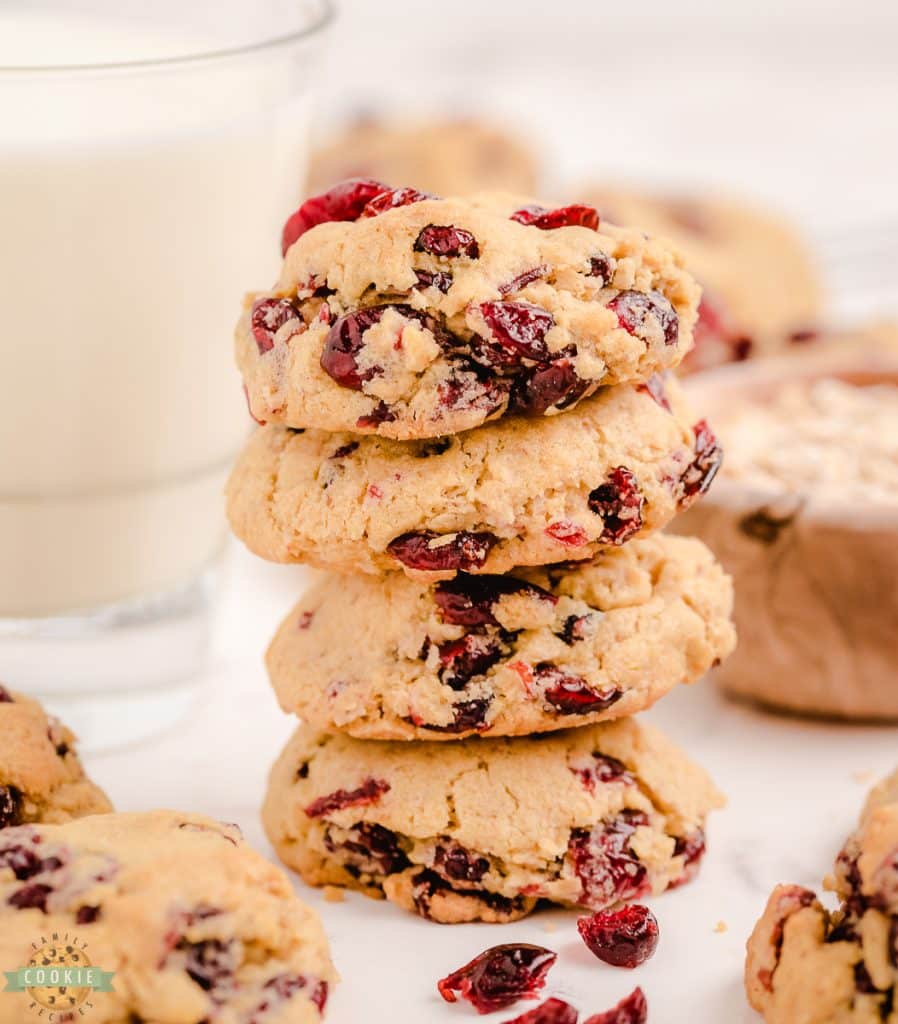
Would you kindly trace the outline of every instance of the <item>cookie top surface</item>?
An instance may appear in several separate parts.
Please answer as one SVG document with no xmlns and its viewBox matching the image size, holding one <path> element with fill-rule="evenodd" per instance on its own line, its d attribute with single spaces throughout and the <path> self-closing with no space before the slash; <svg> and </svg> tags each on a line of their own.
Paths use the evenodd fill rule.
<svg viewBox="0 0 898 1024">
<path fill-rule="evenodd" d="M 836 893 L 841 903 L 835 912 L 824 907 L 811 890 L 797 885 L 780 885 L 773 891 L 747 945 L 745 982 L 748 999 L 770 1024 L 794 1024 L 796 1020 L 874 1024 L 894 1020 L 895 994 L 898 989 L 898 957 L 895 944 L 898 937 L 898 771 L 874 789 L 863 810 L 860 823 L 836 859 L 834 875 L 824 883 Z"/>
<path fill-rule="evenodd" d="M 46 713 L 37 701 L 0 686 L 0 829 L 29 822 L 56 823 L 87 815 L 107 812 L 112 808 L 103 791 L 87 778 L 76 750 L 76 738 L 60 721 Z"/>
<path fill-rule="evenodd" d="M 599 907 L 660 890 L 690 878 L 704 849 L 703 827 L 706 814 L 722 800 L 707 775 L 656 730 L 624 720 L 531 738 L 470 739 L 451 744 L 362 741 L 300 727 L 274 767 L 263 816 L 269 836 L 283 858 L 314 883 L 360 884 L 364 888 L 382 888 L 395 901 L 430 916 L 461 914 L 448 919 L 507 919 L 532 909 L 536 899 Z M 414 892 L 421 885 L 432 891 L 423 902 Z M 441 899 L 434 908 L 433 891 L 449 897 L 448 906 Z M 489 917 L 491 902 L 500 917 Z"/>
<path fill-rule="evenodd" d="M 349 125 L 338 135 L 314 151 L 311 156 L 307 191 L 311 194 L 324 191 L 336 181 L 359 176 L 386 181 L 402 181 L 412 187 L 443 195 L 466 195 L 480 191 L 500 189 L 530 194 L 538 187 L 538 169 L 534 154 L 518 138 L 496 125 L 472 118 L 432 118 L 425 121 L 389 121 L 367 116 Z"/>
<path fill-rule="evenodd" d="M 550 415 L 571 407 L 601 385 L 642 380 L 676 365 L 690 348 L 700 293 L 673 249 L 638 232 L 601 223 L 594 208 L 578 205 L 549 210 L 521 197 L 493 194 L 466 199 L 435 199 L 413 191 L 363 182 L 345 184 L 307 201 L 287 224 L 285 241 L 290 243 L 279 281 L 271 292 L 253 297 L 237 327 L 236 350 L 253 415 L 262 422 L 373 434 L 403 440 L 458 433 L 511 412 L 533 416 Z"/>
<path fill-rule="evenodd" d="M 115 973 L 112 993 L 95 993 L 90 1017 L 103 1024 L 137 1019 L 172 1022 L 212 1021 L 239 1024 L 264 1017 L 265 1024 L 310 1024 L 318 1020 L 334 975 L 325 938 L 316 916 L 298 901 L 285 875 L 244 843 L 237 829 L 200 816 L 167 811 L 130 814 L 98 815 L 61 825 L 26 825 L 0 832 L 0 962 L 11 967 L 27 965 L 37 937 L 54 932 L 73 934 L 84 944 L 94 966 Z M 0 1002 L 0 1023 L 24 1020 L 24 994 Z"/>
<path fill-rule="evenodd" d="M 282 707 L 318 728 L 373 739 L 454 739 L 469 735 L 521 735 L 629 716 L 649 706 L 677 684 L 695 681 L 734 647 L 731 581 L 700 542 L 691 539 L 657 536 L 603 552 L 592 563 L 517 571 L 514 575 L 461 576 L 430 586 L 393 572 L 385 578 L 328 576 L 317 582 L 285 619 L 268 650 L 267 668 Z"/>
<path fill-rule="evenodd" d="M 398 568 L 427 579 L 449 578 L 457 572 L 501 573 L 520 565 L 537 565 L 589 558 L 598 551 L 660 528 L 709 486 L 722 455 L 705 421 L 695 423 L 675 381 L 663 385 L 657 379 L 649 386 L 622 385 L 604 390 L 581 404 L 576 414 L 537 420 L 514 418 L 451 438 L 405 443 L 313 430 L 297 433 L 274 425 L 258 429 L 239 459 L 228 486 L 228 514 L 235 533 L 258 555 L 273 561 L 307 563 L 344 572 L 380 572 Z"/>
</svg>

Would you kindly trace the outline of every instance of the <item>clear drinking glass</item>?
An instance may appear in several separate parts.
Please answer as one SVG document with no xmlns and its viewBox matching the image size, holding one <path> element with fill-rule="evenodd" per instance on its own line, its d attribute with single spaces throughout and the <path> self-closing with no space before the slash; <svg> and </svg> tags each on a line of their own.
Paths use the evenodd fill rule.
<svg viewBox="0 0 898 1024">
<path fill-rule="evenodd" d="M 216 570 L 225 536 L 221 492 L 227 469 L 249 427 L 231 354 L 232 330 L 246 289 L 266 287 L 277 271 L 280 226 L 299 198 L 304 170 L 309 97 L 332 8 L 329 2 L 174 2 L 0 0 L 0 679 L 44 698 L 73 722 L 87 743 L 129 742 L 172 722 L 187 708 L 205 653 Z"/>
</svg>

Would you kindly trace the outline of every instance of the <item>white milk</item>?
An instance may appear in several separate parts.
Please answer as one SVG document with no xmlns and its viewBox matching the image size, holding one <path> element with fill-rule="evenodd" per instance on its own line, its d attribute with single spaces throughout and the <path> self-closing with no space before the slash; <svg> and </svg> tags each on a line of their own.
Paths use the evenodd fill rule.
<svg viewBox="0 0 898 1024">
<path fill-rule="evenodd" d="M 194 577 L 213 559 L 223 540 L 221 483 L 249 422 L 232 360 L 232 333 L 245 289 L 266 287 L 277 272 L 280 226 L 298 200 L 308 111 L 298 104 L 295 53 L 275 51 L 144 72 L 0 72 L 0 617 L 37 617 L 69 612 L 174 588 Z M 189 40 L 157 38 L 80 18 L 0 13 L 0 67 L 157 57 L 194 52 Z"/>
</svg>

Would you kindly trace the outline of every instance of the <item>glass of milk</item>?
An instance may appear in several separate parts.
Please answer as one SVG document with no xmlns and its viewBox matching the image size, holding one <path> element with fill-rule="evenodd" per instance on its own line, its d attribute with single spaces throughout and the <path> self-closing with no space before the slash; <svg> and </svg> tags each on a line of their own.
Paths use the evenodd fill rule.
<svg viewBox="0 0 898 1024">
<path fill-rule="evenodd" d="M 266 287 L 277 273 L 280 227 L 299 199 L 304 169 L 309 98 L 331 13 L 329 2 L 137 0 L 0 0 L 0 551 L 0 680 L 43 697 L 94 745 L 127 743 L 175 721 L 189 706 L 207 646 L 210 604 L 225 536 L 221 491 L 227 470 L 250 424 L 232 358 L 232 334 L 244 291 Z"/>
</svg>

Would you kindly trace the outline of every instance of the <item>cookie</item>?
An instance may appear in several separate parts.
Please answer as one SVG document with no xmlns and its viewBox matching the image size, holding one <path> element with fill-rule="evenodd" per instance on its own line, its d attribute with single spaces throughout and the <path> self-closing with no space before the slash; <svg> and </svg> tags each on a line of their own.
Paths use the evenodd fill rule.
<svg viewBox="0 0 898 1024">
<path fill-rule="evenodd" d="M 467 195 L 484 190 L 504 190 L 526 194 L 537 192 L 539 171 L 535 155 L 522 141 L 499 126 L 470 118 L 437 117 L 420 121 L 391 121 L 366 116 L 359 118 L 326 144 L 312 152 L 306 192 L 313 194 L 325 190 L 335 182 L 353 177 L 405 182 L 412 187 L 444 195 Z"/>
<path fill-rule="evenodd" d="M 317 728 L 369 739 L 455 739 L 476 733 L 498 736 L 534 733 L 629 716 L 648 707 L 677 684 L 693 682 L 732 650 L 736 638 L 729 618 L 732 605 L 732 583 L 700 541 L 656 535 L 603 553 L 587 564 L 515 571 L 514 575 L 463 575 L 429 587 L 396 572 L 384 578 L 328 576 L 316 583 L 284 621 L 267 652 L 268 671 L 282 707 Z"/>
<path fill-rule="evenodd" d="M 266 830 L 281 859 L 311 884 L 347 886 L 385 897 L 427 918 L 446 923 L 473 921 L 505 922 L 525 916 L 541 900 L 596 909 L 654 894 L 688 880 L 697 871 L 705 846 L 703 830 L 707 813 L 722 802 L 708 776 L 656 730 L 629 719 L 531 738 L 470 739 L 452 743 L 393 743 L 320 733 L 305 725 L 297 730 L 273 768 L 263 814 Z"/>
<path fill-rule="evenodd" d="M 87 815 L 109 812 L 112 808 L 103 791 L 86 777 L 75 747 L 75 737 L 62 723 L 46 714 L 38 702 L 0 686 L 0 829 L 31 822 L 61 823 Z"/>
<path fill-rule="evenodd" d="M 284 243 L 289 246 L 280 279 L 272 291 L 251 297 L 236 331 L 236 350 L 252 413 L 258 421 L 297 427 L 372 434 L 402 440 L 435 437 L 467 430 L 510 413 L 542 417 L 570 408 L 601 385 L 642 380 L 677 365 L 691 345 L 699 291 L 671 248 L 640 233 L 599 222 L 594 208 L 578 205 L 548 211 L 519 196 L 487 195 L 470 199 L 436 199 L 410 189 L 391 189 L 376 182 L 354 181 L 308 200 L 286 224 Z"/>
<path fill-rule="evenodd" d="M 811 890 L 795 885 L 777 885 L 748 942 L 745 981 L 748 1000 L 769 1024 L 895 1024 L 898 1017 L 898 771 L 870 794 L 857 831 L 850 837 L 836 860 L 834 876 L 825 883 L 841 900 L 837 911 L 826 910 Z"/>
<path fill-rule="evenodd" d="M 721 451 L 706 422 L 695 423 L 674 380 L 664 386 L 657 378 L 648 387 L 623 385 L 605 390 L 582 404 L 577 414 L 541 420 L 511 419 L 454 437 L 405 443 L 313 430 L 298 432 L 273 425 L 259 429 L 243 451 L 228 483 L 228 513 L 234 533 L 255 553 L 275 562 L 304 562 L 338 571 L 373 573 L 399 569 L 423 579 L 449 578 L 457 572 L 502 573 L 516 567 L 590 558 L 598 551 L 660 528 L 708 487 L 721 461 Z"/>
<path fill-rule="evenodd" d="M 768 355 L 806 341 L 822 311 L 822 296 L 812 252 L 793 226 L 781 217 L 733 198 L 659 195 L 611 188 L 587 187 L 582 191 L 604 216 L 671 240 L 683 254 L 686 265 L 702 285 L 703 293 L 695 335 L 695 346 L 683 365 L 686 370 L 697 370 L 721 363 Z"/>
<path fill-rule="evenodd" d="M 142 1020 L 182 1024 L 312 1024 L 320 1019 L 334 975 L 320 921 L 295 896 L 286 876 L 244 843 L 236 826 L 223 825 L 201 816 L 166 811 L 131 814 L 99 815 L 62 825 L 25 825 L 0 832 L 0 964 L 9 971 L 29 965 L 41 936 L 65 935 L 77 940 L 75 952 L 86 951 L 92 965 L 105 972 L 114 972 L 111 992 L 90 992 L 91 1007 L 84 1018 L 100 1024 Z M 29 992 L 0 998 L 0 1024 L 19 1024 L 28 1018 Z"/>
</svg>

